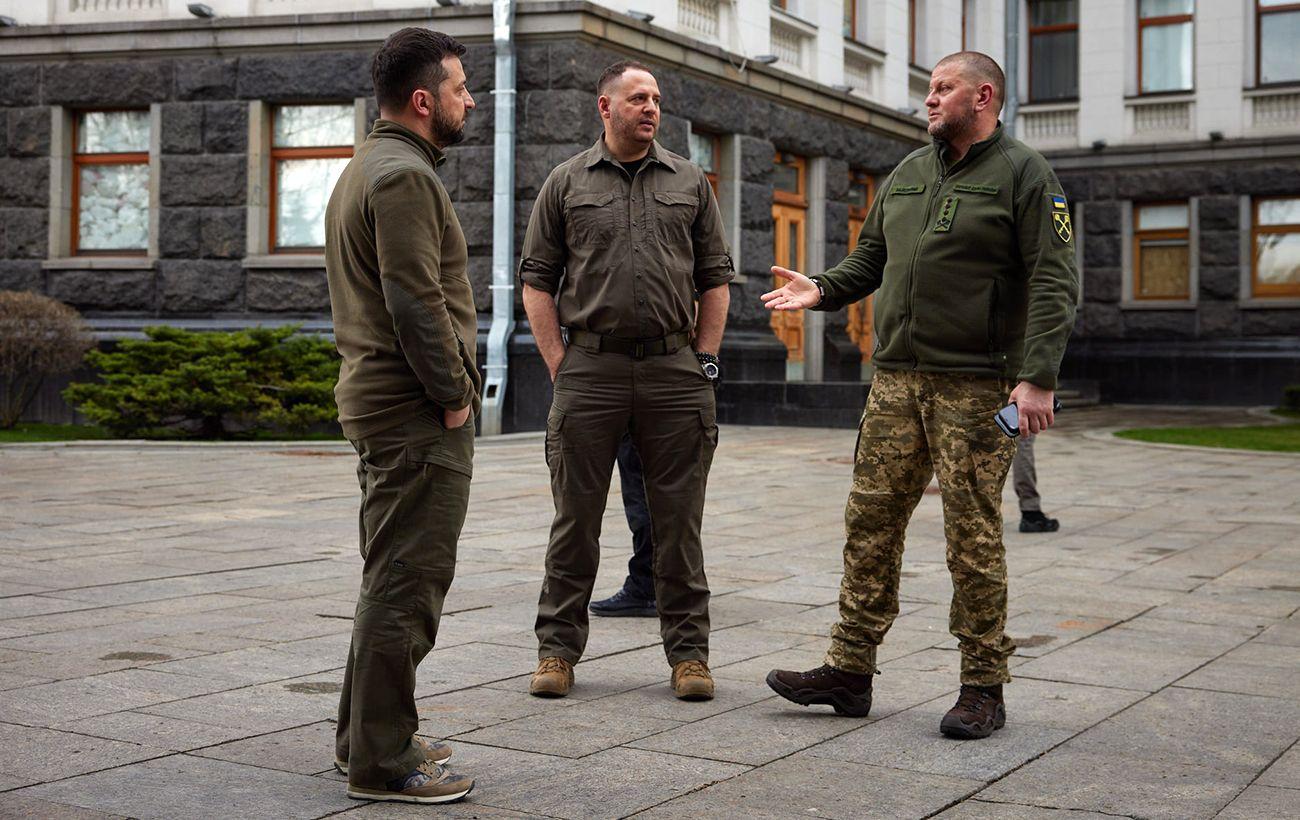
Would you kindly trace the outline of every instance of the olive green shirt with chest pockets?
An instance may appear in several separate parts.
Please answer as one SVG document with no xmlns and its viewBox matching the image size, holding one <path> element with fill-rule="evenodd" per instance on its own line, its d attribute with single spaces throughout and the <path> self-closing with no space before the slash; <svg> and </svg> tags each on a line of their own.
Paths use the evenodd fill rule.
<svg viewBox="0 0 1300 820">
<path fill-rule="evenodd" d="M 951 164 L 944 157 L 944 146 L 939 142 L 913 152 L 898 165 L 883 184 L 861 230 L 857 246 L 838 266 L 815 278 L 825 293 L 818 310 L 834 310 L 875 292 L 874 329 L 878 340 L 872 363 L 881 369 L 960 373 L 1025 381 L 1047 389 L 1056 389 L 1059 368 L 1074 321 L 1079 280 L 1069 208 L 1061 186 L 1046 160 L 1037 152 L 1005 134 L 1000 125 L 991 137 L 970 147 L 963 159 Z"/>
<path fill-rule="evenodd" d="M 694 328 L 696 295 L 732 281 L 734 274 L 717 202 L 702 168 L 654 143 L 634 177 L 614 159 L 601 137 L 592 147 L 554 168 L 541 189 L 529 223 L 521 255 L 520 278 L 527 285 L 555 296 L 561 326 L 626 339 L 653 339 Z"/>
</svg>

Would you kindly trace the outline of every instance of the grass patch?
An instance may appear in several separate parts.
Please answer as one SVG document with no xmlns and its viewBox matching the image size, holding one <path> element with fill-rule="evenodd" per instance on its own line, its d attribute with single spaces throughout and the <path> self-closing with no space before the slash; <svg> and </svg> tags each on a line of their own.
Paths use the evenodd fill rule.
<svg viewBox="0 0 1300 820">
<path fill-rule="evenodd" d="M 20 423 L 11 429 L 0 429 L 0 443 L 63 441 L 102 439 L 110 438 L 109 432 L 95 426 L 36 423 Z"/>
<path fill-rule="evenodd" d="M 110 432 L 97 426 L 36 423 L 20 423 L 12 429 L 0 431 L 0 444 L 10 443 L 102 440 L 114 438 Z M 340 432 L 318 432 L 288 433 L 260 430 L 250 435 L 220 441 L 346 441 Z M 194 441 L 177 435 L 153 435 L 139 437 L 147 440 L 164 441 Z"/>
<path fill-rule="evenodd" d="M 1279 452 L 1300 452 L 1300 423 L 1234 427 L 1193 427 L 1143 428 L 1122 430 L 1115 433 L 1117 437 L 1144 442 Z"/>
</svg>

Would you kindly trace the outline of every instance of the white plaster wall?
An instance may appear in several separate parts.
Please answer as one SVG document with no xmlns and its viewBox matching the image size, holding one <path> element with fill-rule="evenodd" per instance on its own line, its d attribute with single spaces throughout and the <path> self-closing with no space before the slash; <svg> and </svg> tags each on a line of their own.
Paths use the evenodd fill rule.
<svg viewBox="0 0 1300 820">
<path fill-rule="evenodd" d="M 1249 12 L 1236 3 L 1222 2 L 1199 2 L 1194 20 L 1194 55 L 1195 121 L 1196 137 L 1207 140 L 1210 131 L 1219 131 L 1229 138 L 1241 136 L 1243 132 L 1242 67 L 1246 46 L 1246 29 Z"/>
<path fill-rule="evenodd" d="M 1125 115 L 1124 96 L 1129 71 L 1127 55 L 1128 31 L 1136 26 L 1135 17 L 1131 22 L 1126 12 L 1130 4 L 1124 0 L 1088 0 L 1079 4 L 1079 82 L 1080 104 L 1078 119 L 1079 145 L 1087 146 L 1100 139 L 1111 145 L 1121 144 L 1125 135 Z M 1026 35 L 1023 62 L 1025 100 L 1028 92 L 1028 60 Z M 1027 30 L 1027 9 L 1022 14 L 1022 30 Z"/>
</svg>

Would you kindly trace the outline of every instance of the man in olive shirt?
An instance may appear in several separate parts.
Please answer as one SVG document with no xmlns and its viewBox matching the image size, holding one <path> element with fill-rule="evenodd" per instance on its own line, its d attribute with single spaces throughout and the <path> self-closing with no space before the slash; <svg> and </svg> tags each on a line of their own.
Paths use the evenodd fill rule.
<svg viewBox="0 0 1300 820">
<path fill-rule="evenodd" d="M 717 375 L 717 357 L 729 305 L 728 284 L 734 276 L 711 186 L 701 168 L 655 143 L 661 97 L 654 77 L 644 65 L 623 61 L 606 68 L 596 85 L 604 132 L 594 145 L 556 168 L 543 185 L 530 218 L 520 265 L 524 303 L 538 347 L 555 384 L 545 444 L 556 512 L 550 536 L 536 626 L 540 662 L 529 689 L 535 696 L 560 697 L 568 693 L 588 636 L 588 606 L 597 570 L 600 528 L 619 440 L 629 430 L 643 462 L 646 494 L 653 524 L 655 594 L 675 695 L 685 699 L 707 699 L 714 694 L 708 666 L 708 593 L 700 537 L 706 480 L 718 435 L 710 375 Z"/>
<path fill-rule="evenodd" d="M 336 392 L 340 424 L 360 456 L 362 580 L 340 702 L 336 738 L 336 766 L 347 775 L 350 798 L 430 803 L 462 799 L 474 782 L 441 767 L 452 749 L 416 737 L 419 721 L 414 701 L 416 667 L 434 645 L 444 599 L 454 573 L 457 542 L 466 513 L 481 379 L 475 365 L 476 312 L 466 270 L 467 244 L 447 193 L 436 173 L 446 146 L 461 140 L 467 114 L 474 106 L 459 58 L 466 49 L 449 36 L 418 27 L 393 33 L 373 59 L 372 72 L 381 117 L 338 179 L 326 210 L 326 265 L 337 345 L 343 360 Z"/>
<path fill-rule="evenodd" d="M 1018 403 L 1020 434 L 1035 434 L 1050 426 L 1058 369 L 1074 319 L 1078 282 L 1068 207 L 1058 180 L 1043 157 L 1004 133 L 997 118 L 1005 91 L 1002 71 L 992 59 L 973 51 L 948 56 L 934 68 L 926 102 L 933 144 L 910 154 L 887 178 L 865 222 L 854 251 L 836 267 L 813 279 L 777 267 L 772 271 L 790 282 L 762 297 L 769 309 L 836 309 L 875 292 L 876 371 L 861 427 L 848 505 L 839 619 L 824 666 L 805 673 L 775 670 L 766 679 L 775 692 L 797 703 L 832 705 L 839 713 L 861 716 L 869 711 L 877 648 L 899 610 L 898 592 L 905 526 L 933 473 L 938 472 L 953 588 L 949 625 L 961 649 L 961 695 L 940 724 L 942 733 L 959 738 L 984 738 L 1006 722 L 1002 693 L 1014 644 L 1005 634 L 1007 588 L 1001 514 L 1002 490 L 1016 444 L 995 427 L 994 416 L 1009 400 Z"/>
</svg>

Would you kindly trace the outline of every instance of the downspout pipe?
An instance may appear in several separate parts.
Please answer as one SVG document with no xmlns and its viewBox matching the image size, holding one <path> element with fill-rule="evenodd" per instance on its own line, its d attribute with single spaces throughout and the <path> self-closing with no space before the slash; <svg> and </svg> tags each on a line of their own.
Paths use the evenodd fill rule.
<svg viewBox="0 0 1300 820">
<path fill-rule="evenodd" d="M 493 27 L 495 52 L 494 136 L 492 304 L 493 316 L 488 336 L 486 369 L 482 402 L 481 431 L 484 436 L 501 434 L 505 395 L 508 377 L 509 342 L 514 330 L 514 273 L 513 269 L 516 65 L 513 37 L 515 0 L 493 0 Z"/>
<path fill-rule="evenodd" d="M 1015 136 L 1018 110 L 1020 39 L 1020 30 L 1019 13 L 1022 0 L 1005 0 L 1004 8 L 1005 32 L 1005 61 L 1006 99 L 1004 105 L 1003 129 L 1010 136 Z"/>
</svg>

